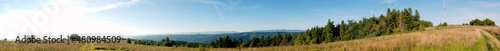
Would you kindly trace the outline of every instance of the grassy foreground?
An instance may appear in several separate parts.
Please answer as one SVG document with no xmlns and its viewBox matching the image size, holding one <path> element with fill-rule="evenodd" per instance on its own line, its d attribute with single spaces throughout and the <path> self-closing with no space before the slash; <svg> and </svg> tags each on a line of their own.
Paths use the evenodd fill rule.
<svg viewBox="0 0 500 51">
<path fill-rule="evenodd" d="M 197 48 L 173 47 L 153 46 L 149 46 L 130 44 L 123 43 L 113 44 L 95 44 L 91 43 L 85 44 L 77 43 L 73 43 L 69 45 L 63 44 L 39 44 L 35 43 L 27 44 L 23 44 L 4 42 L 0 43 L 0 51 L 68 51 L 66 50 L 75 51 L 80 51 L 103 50 L 109 50 L 128 51 L 126 50 L 135 51 L 165 51 L 163 50 L 172 51 L 196 51 L 200 50 L 215 51 L 345 51 L 343 50 L 350 51 L 489 51 L 487 50 L 496 51 L 500 51 L 500 43 L 499 39 L 500 27 L 470 26 L 450 26 L 446 27 L 428 27 L 425 31 L 421 31 L 406 33 L 401 33 L 393 35 L 389 35 L 377 37 L 373 37 L 353 40 L 347 41 L 341 41 L 330 43 L 326 43 L 310 45 L 290 46 L 260 47 L 262 48 L 207 48 L 203 49 Z"/>
<path fill-rule="evenodd" d="M 250 48 L 234 49 L 236 48 L 226 49 L 222 48 L 210 49 L 216 51 L 231 51 L 235 50 L 252 51 L 305 51 L 303 50 L 310 51 L 345 51 L 343 50 L 350 51 L 485 51 L 490 50 L 495 51 L 499 51 L 500 47 L 498 41 L 500 40 L 494 38 L 490 33 L 483 31 L 486 30 L 491 30 L 495 32 L 500 32 L 500 27 L 490 27 L 468 26 L 451 26 L 447 27 L 434 27 L 426 28 L 429 30 L 424 31 L 420 31 L 408 33 L 403 33 L 392 35 L 383 36 L 377 37 L 366 38 L 354 40 L 329 43 L 319 44 L 313 45 L 291 46 L 266 47 L 262 48 Z"/>
</svg>

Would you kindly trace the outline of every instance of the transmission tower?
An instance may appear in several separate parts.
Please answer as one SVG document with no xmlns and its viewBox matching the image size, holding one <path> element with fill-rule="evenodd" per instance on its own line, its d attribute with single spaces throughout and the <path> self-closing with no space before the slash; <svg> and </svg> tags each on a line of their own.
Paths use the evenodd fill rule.
<svg viewBox="0 0 500 51">
<path fill-rule="evenodd" d="M 443 22 L 446 22 L 446 0 L 443 0 Z"/>
</svg>

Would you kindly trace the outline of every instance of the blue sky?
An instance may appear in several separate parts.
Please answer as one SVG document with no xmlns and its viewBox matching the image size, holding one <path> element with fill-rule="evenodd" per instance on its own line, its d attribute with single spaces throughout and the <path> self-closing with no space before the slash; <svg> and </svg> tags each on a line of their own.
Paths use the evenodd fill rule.
<svg viewBox="0 0 500 51">
<path fill-rule="evenodd" d="M 446 4 L 447 10 L 447 18 L 443 19 L 443 0 L 50 0 L 46 1 L 34 0 L 0 0 L 0 31 L 4 34 L 35 33 L 33 34 L 60 33 L 119 33 L 136 35 L 141 34 L 173 33 L 190 32 L 221 31 L 240 31 L 238 32 L 257 30 L 282 29 L 293 29 L 304 30 L 316 26 L 324 26 L 329 18 L 337 24 L 342 20 L 357 20 L 386 13 L 387 8 L 401 9 L 410 7 L 415 10 L 419 10 L 422 19 L 431 21 L 436 25 L 446 20 L 448 23 L 457 24 L 466 23 L 476 18 L 481 19 L 489 18 L 495 21 L 500 21 L 500 0 L 447 0 Z"/>
</svg>

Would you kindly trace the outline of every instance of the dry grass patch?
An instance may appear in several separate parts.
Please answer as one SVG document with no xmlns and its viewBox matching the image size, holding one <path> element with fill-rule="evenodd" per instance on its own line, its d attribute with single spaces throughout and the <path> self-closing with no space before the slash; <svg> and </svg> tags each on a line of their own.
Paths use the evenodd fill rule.
<svg viewBox="0 0 500 51">
<path fill-rule="evenodd" d="M 482 38 L 479 30 L 476 30 L 476 28 L 481 28 L 477 26 L 453 26 L 451 27 L 435 29 L 437 28 L 429 28 L 425 31 L 421 31 L 409 33 L 401 34 L 391 35 L 376 37 L 365 38 L 361 39 L 346 41 L 342 41 L 330 43 L 310 45 L 290 46 L 265 47 L 261 48 L 244 48 L 240 49 L 232 48 L 221 48 L 209 49 L 215 51 L 235 51 L 239 50 L 246 51 L 345 51 L 343 50 L 350 51 L 427 51 L 432 50 L 443 51 L 466 50 L 486 50 L 485 42 L 481 42 Z"/>
<path fill-rule="evenodd" d="M 424 31 L 420 31 L 408 33 L 400 33 L 392 35 L 365 38 L 347 41 L 341 41 L 330 43 L 316 44 L 310 45 L 288 46 L 261 47 L 257 48 L 204 48 L 208 51 L 485 51 L 493 49 L 499 49 L 500 44 L 497 39 L 493 38 L 490 33 L 484 32 L 483 33 L 482 29 L 489 30 L 496 33 L 500 33 L 500 28 L 491 26 L 451 26 L 447 27 L 429 27 Z M 196 48 L 176 47 L 154 46 L 139 45 L 133 44 L 119 43 L 115 44 L 111 43 L 101 43 L 87 44 L 71 43 L 70 45 L 62 44 L 29 44 L 7 43 L 0 43 L 0 50 L 3 51 L 59 51 L 71 51 L 92 49 L 98 48 L 115 49 L 135 51 L 197 51 L 200 49 Z"/>
</svg>

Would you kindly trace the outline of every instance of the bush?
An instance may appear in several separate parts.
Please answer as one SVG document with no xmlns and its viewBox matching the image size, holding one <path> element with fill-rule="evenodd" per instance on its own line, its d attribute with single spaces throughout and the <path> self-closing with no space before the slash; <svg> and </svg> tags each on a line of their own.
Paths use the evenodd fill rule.
<svg viewBox="0 0 500 51">
<path fill-rule="evenodd" d="M 438 26 L 438 27 L 447 26 L 449 25 L 445 22 L 444 23 L 440 23 Z"/>
<path fill-rule="evenodd" d="M 487 18 L 486 19 L 482 21 L 478 19 L 473 20 L 469 22 L 469 25 L 482 26 L 496 26 L 494 21 L 491 20 Z"/>
<path fill-rule="evenodd" d="M 69 38 L 70 38 L 71 41 L 80 41 L 80 36 L 76 34 L 71 34 Z"/>
</svg>

